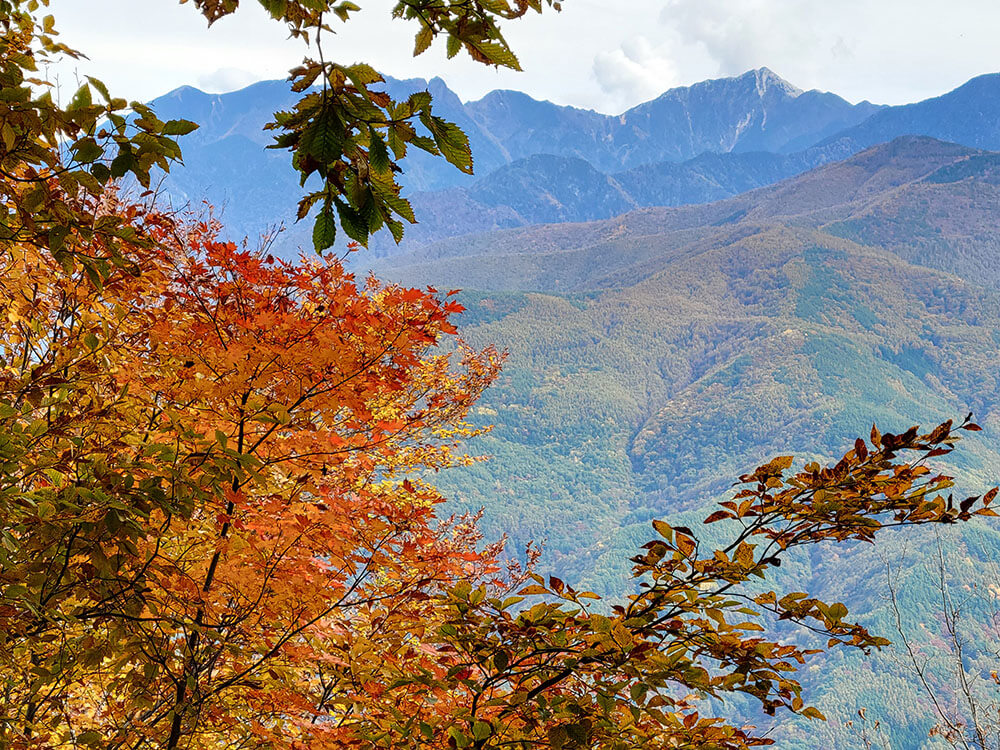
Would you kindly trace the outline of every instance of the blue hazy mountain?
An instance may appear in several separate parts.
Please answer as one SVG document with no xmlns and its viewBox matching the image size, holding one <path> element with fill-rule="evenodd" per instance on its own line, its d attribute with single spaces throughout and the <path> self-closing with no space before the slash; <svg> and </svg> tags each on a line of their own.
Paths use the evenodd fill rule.
<svg viewBox="0 0 1000 750">
<path fill-rule="evenodd" d="M 385 88 L 397 98 L 425 88 L 433 94 L 437 113 L 459 124 L 469 136 L 475 158 L 477 179 L 526 158 L 543 155 L 583 160 L 599 172 L 616 173 L 645 165 L 689 160 L 703 153 L 740 153 L 763 150 L 787 153 L 864 120 L 880 108 L 866 102 L 854 105 L 832 94 L 800 91 L 764 67 L 738 77 L 708 81 L 672 90 L 617 117 L 536 100 L 518 92 L 496 91 L 475 102 L 464 103 L 439 79 L 388 80 Z M 226 223 L 234 234 L 255 234 L 279 222 L 290 223 L 299 189 L 294 171 L 280 163 L 288 154 L 263 149 L 272 139 L 263 127 L 274 111 L 291 106 L 295 98 L 285 81 L 267 81 L 227 94 L 209 94 L 184 86 L 152 102 L 161 116 L 190 118 L 202 126 L 184 142 L 186 168 L 179 168 L 164 181 L 163 189 L 178 204 L 206 199 L 223 210 Z M 439 159 L 417 152 L 405 159 L 403 181 L 409 191 L 430 191 L 466 186 L 474 181 Z M 683 202 L 725 197 L 711 191 L 685 190 L 683 179 L 667 191 Z M 480 194 L 495 189 L 502 177 L 475 188 Z M 549 161 L 559 175 L 567 174 L 567 162 Z M 511 172 L 523 175 L 524 164 Z M 548 179 L 543 171 L 537 181 Z"/>
<path fill-rule="evenodd" d="M 902 135 L 924 135 L 977 148 L 1000 151 L 1000 72 L 976 77 L 949 93 L 913 104 L 885 108 L 862 122 L 817 144 L 818 149 L 829 151 L 832 158 L 840 158 Z"/>
<path fill-rule="evenodd" d="M 411 247 L 454 236 L 543 223 L 588 221 L 611 217 L 639 207 L 687 205 L 721 200 L 798 174 L 900 136 L 923 135 L 982 149 L 1000 149 L 1000 74 L 981 76 L 945 95 L 914 104 L 891 107 L 850 103 L 833 94 L 798 89 L 765 67 L 731 78 L 712 80 L 669 91 L 616 117 L 537 100 L 515 91 L 494 91 L 477 101 L 464 103 L 439 79 L 387 80 L 386 89 L 398 98 L 426 88 L 433 94 L 437 113 L 459 124 L 468 133 L 475 157 L 476 176 L 466 177 L 439 158 L 413 151 L 404 162 L 403 180 L 421 223 L 407 230 L 406 246 Z M 229 94 L 211 95 L 185 86 L 153 102 L 163 117 L 189 117 L 202 126 L 184 141 L 185 167 L 175 169 L 161 187 L 176 205 L 207 200 L 220 210 L 230 235 L 255 237 L 281 222 L 287 227 L 277 247 L 289 250 L 309 244 L 307 224 L 294 224 L 295 205 L 301 190 L 285 153 L 264 148 L 273 136 L 262 128 L 275 110 L 290 107 L 295 99 L 286 82 L 269 80 Z M 373 241 L 379 255 L 397 250 L 388 235 Z"/>
<path fill-rule="evenodd" d="M 670 89 L 656 99 L 637 106 L 616 117 L 535 100 L 517 91 L 495 91 L 465 107 L 480 128 L 494 136 L 512 162 L 538 153 L 583 158 L 602 171 L 613 172 L 641 165 L 666 161 L 685 161 L 705 152 L 718 153 L 758 151 L 793 152 L 862 121 L 881 108 L 866 102 L 854 105 L 833 94 L 816 91 L 803 92 L 768 69 L 760 68 L 736 77 L 705 81 L 691 86 Z"/>
</svg>

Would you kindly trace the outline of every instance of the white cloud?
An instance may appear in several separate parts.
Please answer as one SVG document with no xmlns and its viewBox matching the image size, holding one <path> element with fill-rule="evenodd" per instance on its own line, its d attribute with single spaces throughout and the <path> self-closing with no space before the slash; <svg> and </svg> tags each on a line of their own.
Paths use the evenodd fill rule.
<svg viewBox="0 0 1000 750">
<path fill-rule="evenodd" d="M 820 40 L 816 25 L 798 23 L 816 3 L 802 0 L 668 0 L 659 17 L 659 22 L 687 44 L 699 44 L 717 64 L 719 75 L 733 76 L 761 66 L 775 67 L 775 57 L 806 57 L 809 51 L 815 51 Z"/>
<path fill-rule="evenodd" d="M 259 76 L 252 72 L 241 68 L 223 67 L 217 69 L 210 73 L 198 76 L 196 86 L 209 93 L 222 93 L 241 89 L 259 80 Z"/>
<path fill-rule="evenodd" d="M 638 101 L 648 100 L 681 82 L 678 70 L 673 60 L 664 55 L 642 35 L 626 41 L 616 49 L 596 54 L 593 64 L 593 72 L 599 86 L 606 96 L 606 101 L 614 102 L 618 105 L 617 109 L 624 109 Z"/>
<path fill-rule="evenodd" d="M 1000 29 L 1000 5 L 989 0 L 954 0 L 949 3 L 906 0 L 839 0 L 835 3 L 819 3 L 814 0 L 667 0 L 658 14 L 665 34 L 683 43 L 675 52 L 682 57 L 685 47 L 698 46 L 712 61 L 718 75 L 735 75 L 765 65 L 800 87 L 830 90 L 855 101 L 864 98 L 887 103 L 903 103 L 943 93 L 977 74 L 996 71 L 1000 63 L 995 54 L 997 33 Z"/>
<path fill-rule="evenodd" d="M 616 113 L 667 88 L 766 65 L 799 87 L 834 91 L 849 99 L 901 103 L 943 93 L 975 75 L 1000 69 L 995 43 L 1000 27 L 1000 4 L 993 0 L 841 0 L 821 3 L 816 0 L 572 0 L 560 14 L 548 13 L 506 25 L 507 36 L 518 53 L 526 73 L 495 71 L 462 58 L 447 61 L 440 43 L 418 59 L 411 58 L 413 27 L 388 17 L 395 0 L 366 0 L 363 11 L 326 44 L 327 53 L 343 61 L 364 60 L 397 77 L 441 75 L 464 99 L 478 98 L 493 88 L 516 88 L 536 97 Z M 128 98 L 150 99 L 185 83 L 223 89 L 256 79 L 284 77 L 306 51 L 253 2 L 244 2 L 238 13 L 208 29 L 191 3 L 182 6 L 168 0 L 53 0 L 53 11 L 64 40 L 85 52 L 91 58 L 55 71 L 72 83 L 75 69 L 104 79 L 115 92 Z"/>
</svg>

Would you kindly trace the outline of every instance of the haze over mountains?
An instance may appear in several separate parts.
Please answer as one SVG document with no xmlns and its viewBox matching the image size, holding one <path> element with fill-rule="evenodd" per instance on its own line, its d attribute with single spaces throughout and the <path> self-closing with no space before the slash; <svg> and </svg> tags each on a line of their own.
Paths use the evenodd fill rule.
<svg viewBox="0 0 1000 750">
<path fill-rule="evenodd" d="M 1000 74 L 981 76 L 948 94 L 913 105 L 882 107 L 865 102 L 853 105 L 833 94 L 800 90 L 764 67 L 735 78 L 713 80 L 669 91 L 616 117 L 535 100 L 515 91 L 495 91 L 480 100 L 464 104 L 439 80 L 388 81 L 387 89 L 398 97 L 425 87 L 434 95 L 438 112 L 467 130 L 475 154 L 476 176 L 469 178 L 440 160 L 418 152 L 406 159 L 404 181 L 421 223 L 408 228 L 404 248 L 459 234 L 549 222 L 602 219 L 639 207 L 711 202 L 780 180 L 901 135 L 927 135 L 985 149 L 1000 148 Z M 293 100 L 285 82 L 271 81 L 228 94 L 210 95 L 186 86 L 153 102 L 162 116 L 194 118 L 202 127 L 185 141 L 185 169 L 174 170 L 162 187 L 176 204 L 207 199 L 221 210 L 233 235 L 255 237 L 281 221 L 288 230 L 278 243 L 288 251 L 308 242 L 308 227 L 293 225 L 296 177 L 281 153 L 262 149 L 272 137 L 261 128 L 273 111 L 288 106 Z M 375 241 L 376 252 L 389 254 L 397 249 L 387 236 Z"/>
</svg>

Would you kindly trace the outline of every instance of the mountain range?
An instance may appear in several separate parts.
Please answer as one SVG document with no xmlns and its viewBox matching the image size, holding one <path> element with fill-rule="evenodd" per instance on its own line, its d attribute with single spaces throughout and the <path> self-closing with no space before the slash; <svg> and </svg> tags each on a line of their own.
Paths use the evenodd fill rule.
<svg viewBox="0 0 1000 750">
<path fill-rule="evenodd" d="M 739 475 L 772 456 L 794 454 L 801 460 L 828 460 L 848 450 L 854 437 L 867 435 L 873 422 L 890 431 L 974 413 L 984 428 L 942 466 L 958 476 L 960 491 L 978 492 L 1000 481 L 1000 250 L 994 229 L 1000 221 L 1000 155 L 919 136 L 904 137 L 767 187 L 706 205 L 643 209 L 597 222 L 553 224 L 454 238 L 377 262 L 378 274 L 405 283 L 465 287 L 460 331 L 472 345 L 498 344 L 510 352 L 501 380 L 480 402 L 478 418 L 496 427 L 474 447 L 491 460 L 440 478 L 458 510 L 484 510 L 489 533 L 507 533 L 516 547 L 531 539 L 544 541 L 548 568 L 605 594 L 622 590 L 630 552 L 649 539 L 649 520 L 665 516 L 696 529 L 709 545 L 713 532 L 699 523 Z M 887 567 L 902 571 L 906 613 L 931 643 L 938 628 L 934 583 L 923 570 L 921 553 L 941 539 L 957 586 L 995 587 L 1000 538 L 997 528 L 978 526 L 889 536 L 878 549 L 821 547 L 782 568 L 782 590 L 832 592 L 875 630 L 891 635 L 895 623 L 885 601 Z M 886 727 L 888 747 L 931 750 L 932 710 L 891 649 L 868 660 L 835 653 L 807 672 L 807 688 L 832 721 L 817 727 L 783 718 L 773 730 L 781 748 L 864 747 L 847 723 L 863 707 Z M 990 631 L 975 625 L 968 647 L 970 661 L 993 670 Z"/>
<path fill-rule="evenodd" d="M 421 223 L 408 228 L 403 249 L 462 234 L 543 223 L 607 218 L 635 208 L 715 201 L 801 173 L 901 135 L 926 135 L 984 149 L 1000 149 L 1000 74 L 980 76 L 946 95 L 911 105 L 885 108 L 865 102 L 852 104 L 833 94 L 797 89 L 765 67 L 739 76 L 675 88 L 616 117 L 536 100 L 518 92 L 495 91 L 477 101 L 464 103 L 439 79 L 387 80 L 387 91 L 398 97 L 422 88 L 432 92 L 437 112 L 460 125 L 469 135 L 476 161 L 476 175 L 470 178 L 436 158 L 418 152 L 404 160 L 404 182 Z M 293 222 L 298 179 L 283 153 L 264 149 L 271 136 L 261 129 L 273 111 L 288 107 L 294 99 L 285 82 L 268 80 L 230 94 L 210 95 L 186 86 L 152 102 L 161 116 L 191 118 L 202 126 L 184 141 L 185 167 L 173 170 L 160 188 L 177 205 L 206 200 L 220 210 L 233 237 L 255 237 L 280 224 L 286 227 L 276 246 L 288 253 L 308 244 L 308 226 Z M 398 250 L 387 235 L 373 241 L 377 254 L 390 254 Z"/>
</svg>

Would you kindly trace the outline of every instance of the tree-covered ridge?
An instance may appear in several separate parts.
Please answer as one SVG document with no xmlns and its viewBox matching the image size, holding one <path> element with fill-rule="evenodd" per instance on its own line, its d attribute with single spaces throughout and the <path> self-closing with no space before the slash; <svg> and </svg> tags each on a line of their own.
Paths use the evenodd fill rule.
<svg viewBox="0 0 1000 750">
<path fill-rule="evenodd" d="M 994 154 L 922 137 L 902 137 L 778 183 L 724 200 L 701 205 L 640 209 L 603 221 L 521 228 L 441 240 L 398 257 L 371 263 L 380 275 L 480 289 L 530 290 L 563 292 L 626 287 L 659 272 L 678 259 L 727 244 L 774 224 L 813 228 L 897 253 L 905 259 L 960 275 L 976 283 L 996 279 L 995 241 L 989 227 L 995 216 L 998 189 Z"/>
<path fill-rule="evenodd" d="M 993 285 L 995 242 L 988 228 L 999 206 L 991 157 L 952 145 L 919 140 L 898 142 L 744 197 L 700 207 L 634 212 L 614 221 L 517 230 L 434 246 L 379 268 L 413 280 L 436 276 L 465 288 L 463 328 L 471 342 L 495 342 L 511 351 L 503 375 L 480 403 L 480 419 L 497 425 L 480 443 L 494 459 L 445 477 L 445 485 L 465 509 L 485 507 L 487 528 L 505 529 L 519 541 L 544 538 L 551 569 L 569 572 L 601 592 L 613 589 L 625 574 L 618 552 L 642 542 L 645 524 L 669 509 L 693 525 L 728 489 L 727 470 L 785 447 L 810 456 L 833 456 L 843 449 L 843 435 L 862 431 L 869 416 L 903 428 L 925 413 L 946 414 L 973 409 L 985 428 L 962 459 L 962 473 L 989 482 L 997 477 L 1000 385 L 995 364 L 1000 338 L 1000 299 Z M 887 654 L 876 671 L 837 657 L 825 667 L 833 675 L 812 685 L 837 707 L 836 720 L 823 730 L 829 746 L 854 747 L 861 741 L 844 725 L 862 705 L 891 725 L 894 747 L 921 747 L 934 712 Z M 875 622 L 895 627 L 883 599 L 886 571 L 879 555 L 853 548 L 850 574 L 844 574 L 845 554 L 822 550 L 782 570 L 801 585 L 833 586 Z M 910 569 L 905 598 L 914 623 L 934 613 L 934 582 Z M 993 560 L 989 531 L 946 536 L 947 551 L 963 560 Z M 781 723 L 790 747 L 809 748 L 812 731 Z M 887 553 L 891 560 L 914 559 L 916 548 L 901 541 Z M 900 701 L 922 707 L 912 716 L 895 708 Z M 986 659 L 988 641 L 978 640 L 977 659 Z M 875 686 L 891 684 L 891 701 Z"/>
</svg>

